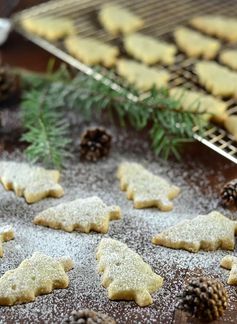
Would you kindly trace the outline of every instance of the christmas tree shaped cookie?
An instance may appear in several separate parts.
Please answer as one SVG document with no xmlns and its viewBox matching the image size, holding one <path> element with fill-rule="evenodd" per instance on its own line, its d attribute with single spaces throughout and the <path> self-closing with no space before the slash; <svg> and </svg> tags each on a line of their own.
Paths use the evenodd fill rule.
<svg viewBox="0 0 237 324">
<path fill-rule="evenodd" d="M 3 255 L 3 248 L 2 243 L 14 239 L 14 232 L 12 228 L 10 227 L 2 227 L 4 228 L 0 228 L 0 257 L 4 256 Z"/>
<path fill-rule="evenodd" d="M 173 205 L 171 201 L 174 198 L 179 194 L 180 190 L 177 186 L 171 185 L 169 182 L 162 178 L 153 174 L 147 170 L 141 165 L 137 163 L 124 162 L 120 164 L 117 172 L 117 176 L 120 180 L 120 186 L 121 190 L 126 191 L 128 199 L 133 199 L 135 208 L 156 207 L 163 211 L 168 211 L 173 209 Z"/>
<path fill-rule="evenodd" d="M 99 198 L 95 196 L 84 199 L 79 199 L 66 203 L 61 204 L 55 207 L 50 208 L 45 210 L 36 216 L 34 220 L 34 224 L 46 226 L 57 229 L 61 229 L 71 233 L 74 230 L 87 233 L 92 230 L 103 233 L 107 233 L 109 226 L 109 220 L 121 219 L 121 212 L 119 206 L 108 206 Z"/>
<path fill-rule="evenodd" d="M 24 260 L 16 269 L 7 271 L 0 279 L 0 305 L 9 305 L 20 304 L 30 302 L 35 300 L 37 296 L 49 293 L 58 288 L 67 288 L 69 284 L 69 278 L 65 272 L 71 270 L 73 267 L 73 261 L 69 258 L 63 258 L 60 260 L 56 260 L 49 256 L 43 254 L 39 252 L 35 252 L 30 258 Z"/>
<path fill-rule="evenodd" d="M 98 247 L 96 256 L 98 261 L 98 268 L 99 272 L 103 272 L 102 281 L 102 285 L 108 289 L 108 297 L 112 300 L 134 300 L 140 306 L 149 306 L 153 301 L 150 294 L 158 290 L 163 285 L 163 278 L 152 271 L 151 267 L 146 263 L 143 260 L 138 254 L 127 247 L 127 245 L 111 238 L 105 238 L 107 239 L 102 239 Z"/>
<path fill-rule="evenodd" d="M 237 285 L 237 257 L 228 255 L 221 260 L 221 266 L 226 269 L 231 270 L 229 276 L 227 283 L 231 285 Z"/>
<path fill-rule="evenodd" d="M 43 168 L 39 167 L 32 166 L 25 163 L 9 162 L 5 161 L 0 163 L 0 183 L 2 183 L 6 190 L 14 190 L 17 196 L 24 196 L 28 203 L 33 203 L 38 201 L 44 198 L 49 196 L 54 197 L 61 197 L 64 193 L 62 187 L 58 184 L 60 177 L 60 173 L 56 170 L 47 170 Z"/>
<path fill-rule="evenodd" d="M 229 250 L 233 250 L 235 245 L 235 235 L 237 232 L 237 221 L 233 221 L 224 216 L 220 212 L 214 211 L 206 215 L 200 215 L 191 220 L 185 220 L 155 236 L 152 241 L 155 244 L 165 246 L 170 248 L 179 249 L 183 249 L 187 250 L 191 252 L 197 252 L 201 249 L 208 251 L 215 250 L 219 248 Z"/>
</svg>

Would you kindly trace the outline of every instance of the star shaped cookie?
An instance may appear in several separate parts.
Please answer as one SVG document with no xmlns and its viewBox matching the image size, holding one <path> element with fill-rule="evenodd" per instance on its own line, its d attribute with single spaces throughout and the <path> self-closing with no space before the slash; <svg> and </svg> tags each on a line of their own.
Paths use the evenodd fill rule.
<svg viewBox="0 0 237 324">
<path fill-rule="evenodd" d="M 228 277 L 227 283 L 231 285 L 237 285 L 237 257 L 228 255 L 221 260 L 221 266 L 226 269 L 230 270 L 229 279 Z"/>
</svg>

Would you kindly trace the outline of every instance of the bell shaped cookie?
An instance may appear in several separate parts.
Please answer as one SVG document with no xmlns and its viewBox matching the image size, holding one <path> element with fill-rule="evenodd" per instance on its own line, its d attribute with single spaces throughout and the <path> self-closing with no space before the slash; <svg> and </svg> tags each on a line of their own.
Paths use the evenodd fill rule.
<svg viewBox="0 0 237 324">
<path fill-rule="evenodd" d="M 107 233 L 109 226 L 109 220 L 121 219 L 121 209 L 117 206 L 108 206 L 97 196 L 87 198 L 83 199 L 77 199 L 73 201 L 65 203 L 59 205 L 45 210 L 38 214 L 34 219 L 34 224 L 46 226 L 56 229 L 61 229 L 68 232 L 72 232 L 74 230 L 82 232 L 88 233 L 92 230 L 98 232 Z"/>
<path fill-rule="evenodd" d="M 24 260 L 16 269 L 7 271 L 0 279 L 0 305 L 11 305 L 31 302 L 35 300 L 37 296 L 50 293 L 57 288 L 67 288 L 69 284 L 69 278 L 65 272 L 71 270 L 73 267 L 73 261 L 69 258 L 63 258 L 60 260 L 53 259 L 52 257 L 45 255 L 39 252 L 35 252 L 31 257 Z"/>
<path fill-rule="evenodd" d="M 237 221 L 232 221 L 217 211 L 213 211 L 206 215 L 200 215 L 191 220 L 185 220 L 156 235 L 151 241 L 155 244 L 176 249 L 184 249 L 191 252 L 197 252 L 201 249 L 208 251 L 220 249 L 227 250 L 234 250 L 235 244 L 235 236 L 237 233 Z"/>
<path fill-rule="evenodd" d="M 102 239 L 98 247 L 96 256 L 98 261 L 98 270 L 103 273 L 102 278 L 102 285 L 108 289 L 108 297 L 112 300 L 134 300 L 140 306 L 147 306 L 153 303 L 151 295 L 161 287 L 163 283 L 163 278 L 152 271 L 154 270 L 146 263 L 143 260 L 137 253 L 132 250 L 125 244 L 119 241 L 110 238 Z"/>
<path fill-rule="evenodd" d="M 60 173 L 56 170 L 47 170 L 41 167 L 33 166 L 26 163 L 22 163 L 7 161 L 0 161 L 0 181 L 3 185 L 6 190 L 14 190 L 17 196 L 24 196 L 25 200 L 29 203 L 33 203 L 37 202 L 42 199 L 50 196 L 55 198 L 61 197 L 64 193 L 63 188 L 58 184 L 60 177 Z"/>
<path fill-rule="evenodd" d="M 173 203 L 170 201 L 180 194 L 180 188 L 171 184 L 166 180 L 161 177 L 155 175 L 147 170 L 141 165 L 137 163 L 131 162 L 122 162 L 119 166 L 117 172 L 117 176 L 120 180 L 120 186 L 121 190 L 126 191 L 128 199 L 132 199 L 134 202 L 134 207 L 137 208 L 156 207 L 163 211 L 168 211 L 173 209 Z"/>
</svg>

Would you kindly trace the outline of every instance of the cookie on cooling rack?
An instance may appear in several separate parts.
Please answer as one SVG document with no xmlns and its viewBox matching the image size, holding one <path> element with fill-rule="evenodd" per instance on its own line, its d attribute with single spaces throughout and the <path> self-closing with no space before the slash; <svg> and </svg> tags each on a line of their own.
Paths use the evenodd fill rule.
<svg viewBox="0 0 237 324">
<path fill-rule="evenodd" d="M 235 70 L 237 70 L 237 49 L 226 49 L 221 52 L 219 58 L 222 63 L 226 65 Z"/>
</svg>

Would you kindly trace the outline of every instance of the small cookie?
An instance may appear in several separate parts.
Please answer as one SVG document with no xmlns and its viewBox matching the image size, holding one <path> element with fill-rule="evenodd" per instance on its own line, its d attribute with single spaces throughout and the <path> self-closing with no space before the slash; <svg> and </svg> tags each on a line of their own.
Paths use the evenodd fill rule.
<svg viewBox="0 0 237 324">
<path fill-rule="evenodd" d="M 117 47 L 107 44 L 106 44 L 99 40 L 92 38 L 83 38 L 76 36 L 69 36 L 65 41 L 65 46 L 69 53 L 74 56 L 79 60 L 88 65 L 102 64 L 107 67 L 110 67 L 115 64 L 117 56 L 119 55 L 119 51 Z"/>
<path fill-rule="evenodd" d="M 169 65 L 174 63 L 175 59 L 175 54 L 177 50 L 175 46 L 171 44 L 166 43 L 155 38 L 138 33 L 133 34 L 129 35 L 124 38 L 124 46 L 126 50 L 131 56 L 140 61 L 148 65 L 153 64 L 160 62 Z"/>
<path fill-rule="evenodd" d="M 60 260 L 53 259 L 52 257 L 45 255 L 39 252 L 35 252 L 31 257 L 24 260 L 16 269 L 7 271 L 0 279 L 0 305 L 9 305 L 9 306 L 17 304 L 27 303 L 35 300 L 37 296 L 49 293 L 58 288 L 67 288 L 69 284 L 69 278 L 65 272 L 71 270 L 73 267 L 73 261 L 69 258 L 63 258 Z"/>
<path fill-rule="evenodd" d="M 233 221 L 216 211 L 214 211 L 206 215 L 200 215 L 191 220 L 185 220 L 171 227 L 155 236 L 151 241 L 155 244 L 176 249 L 184 249 L 191 252 L 197 252 L 201 249 L 208 251 L 216 250 L 219 249 L 234 250 L 235 244 L 235 234 L 237 234 L 237 221 Z"/>
<path fill-rule="evenodd" d="M 226 129 L 227 129 L 230 134 L 232 134 L 236 141 L 237 139 L 237 115 L 230 115 L 232 116 L 228 116 L 224 122 L 224 125 Z"/>
<path fill-rule="evenodd" d="M 201 16 L 193 18 L 190 22 L 192 26 L 210 35 L 217 36 L 218 38 L 233 42 L 237 41 L 237 19 L 234 19 L 234 18 L 215 15 L 203 15 L 205 16 Z"/>
<path fill-rule="evenodd" d="M 45 210 L 39 214 L 34 218 L 34 224 L 46 226 L 56 229 L 61 229 L 68 232 L 72 232 L 74 230 L 82 232 L 88 233 L 92 230 L 98 232 L 107 233 L 109 228 L 109 220 L 121 219 L 121 209 L 117 206 L 107 206 L 99 197 L 94 196 L 84 199 L 77 199 L 73 201 L 66 203 L 61 204 L 55 207 L 49 208 Z"/>
<path fill-rule="evenodd" d="M 127 245 L 119 241 L 110 238 L 102 239 L 98 247 L 96 257 L 98 261 L 98 271 L 103 273 L 102 280 L 102 284 L 108 291 L 108 298 L 112 300 L 134 300 L 140 306 L 147 306 L 154 303 L 150 294 L 156 291 L 163 285 L 163 278 L 152 271 L 154 270 L 146 263 L 143 260 L 136 252 L 127 247 Z"/>
<path fill-rule="evenodd" d="M 13 229 L 10 227 L 4 227 L 0 228 L 0 257 L 4 256 L 3 255 L 3 248 L 2 243 L 5 242 L 9 241 L 13 239 L 14 239 L 15 235 Z"/>
<path fill-rule="evenodd" d="M 36 17 L 23 19 L 21 22 L 23 28 L 29 32 L 45 38 L 51 41 L 55 41 L 66 36 L 70 35 L 74 33 L 74 26 L 73 21 L 67 18 L 62 17 L 48 16 L 44 16 L 42 17 Z"/>
<path fill-rule="evenodd" d="M 120 189 L 127 192 L 127 198 L 134 200 L 134 208 L 139 208 L 156 207 L 163 211 L 168 211 L 173 209 L 173 203 L 170 201 L 173 199 L 180 193 L 180 189 L 176 186 L 170 184 L 169 182 L 162 178 L 153 174 L 147 170 L 141 165 L 137 163 L 123 162 L 118 166 L 117 176 L 120 180 Z"/>
<path fill-rule="evenodd" d="M 180 27 L 175 30 L 174 34 L 175 40 L 179 48 L 184 52 L 190 57 L 200 57 L 200 56 L 207 59 L 211 59 L 215 57 L 221 46 L 221 44 L 219 41 L 204 35 L 200 34 L 200 33 L 184 27 Z"/>
<path fill-rule="evenodd" d="M 223 51 L 222 51 L 219 58 L 222 63 L 226 65 L 235 70 L 237 70 L 237 50 L 235 49 L 227 49 Z"/>
<path fill-rule="evenodd" d="M 237 285 L 237 257 L 228 255 L 221 260 L 221 266 L 225 268 L 226 269 L 231 270 L 228 278 L 227 283 L 231 285 Z"/>
<path fill-rule="evenodd" d="M 121 32 L 121 33 L 126 34 L 137 31 L 139 29 L 144 25 L 144 21 L 139 17 L 131 12 L 130 10 L 126 9 L 123 8 L 118 5 L 114 4 L 108 4 L 108 3 L 103 5 L 99 13 L 99 19 L 101 23 L 106 30 L 113 35 L 116 35 Z"/>
<path fill-rule="evenodd" d="M 169 72 L 164 69 L 159 69 L 151 67 L 146 66 L 145 64 L 136 62 L 136 61 L 124 59 L 117 60 L 117 73 L 121 76 L 125 78 L 130 84 L 134 85 L 137 89 L 142 91 L 146 91 L 150 90 L 154 86 L 160 88 L 167 85 L 170 76 Z"/>
<path fill-rule="evenodd" d="M 175 87 L 170 90 L 170 95 L 176 99 L 180 102 L 183 109 L 189 111 L 199 111 L 203 113 L 203 119 L 213 119 L 217 121 L 222 121 L 227 118 L 226 109 L 227 109 L 227 105 L 225 102 L 213 97 L 214 96 L 203 94 L 202 92 L 196 91 L 188 90 L 182 87 Z"/>
<path fill-rule="evenodd" d="M 237 73 L 232 71 L 226 67 L 222 66 L 215 62 L 204 61 L 196 63 L 195 70 L 197 75 L 200 83 L 202 85 L 210 92 L 214 95 L 218 96 L 227 97 L 233 97 L 237 98 Z"/>
<path fill-rule="evenodd" d="M 61 197 L 64 193 L 62 187 L 58 184 L 60 177 L 60 173 L 56 170 L 47 170 L 43 168 L 29 165 L 30 164 L 13 162 L 4 161 L 0 163 L 0 181 L 3 185 L 6 190 L 14 190 L 17 196 L 24 196 L 28 203 L 34 203 L 44 198 L 49 196 L 54 197 Z"/>
</svg>

